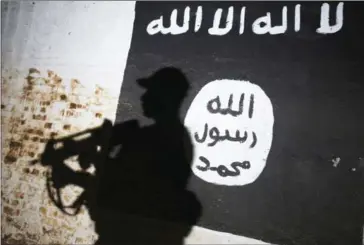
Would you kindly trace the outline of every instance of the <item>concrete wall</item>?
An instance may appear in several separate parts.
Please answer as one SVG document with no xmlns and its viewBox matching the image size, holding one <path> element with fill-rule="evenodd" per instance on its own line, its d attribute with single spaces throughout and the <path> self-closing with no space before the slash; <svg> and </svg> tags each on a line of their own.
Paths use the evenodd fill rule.
<svg viewBox="0 0 364 245">
<path fill-rule="evenodd" d="M 3 238 L 10 243 L 15 240 L 28 243 L 89 243 L 95 239 L 92 224 L 85 209 L 77 217 L 68 217 L 60 214 L 56 207 L 51 203 L 45 188 L 45 176 L 47 169 L 38 165 L 30 166 L 29 162 L 37 158 L 43 150 L 45 143 L 52 135 L 56 137 L 71 134 L 98 125 L 106 118 L 113 120 L 130 42 L 134 15 L 134 2 L 111 2 L 100 4 L 80 2 L 2 2 L 3 43 L 2 58 L 3 62 L 2 73 L 2 198 L 3 205 L 2 228 Z M 64 190 L 64 198 L 70 201 L 81 191 L 75 187 Z M 115 53 L 119 58 L 115 59 Z"/>
<path fill-rule="evenodd" d="M 52 204 L 45 188 L 45 179 L 48 169 L 39 165 L 29 165 L 31 161 L 37 159 L 44 148 L 46 141 L 51 137 L 61 137 L 99 125 L 106 117 L 114 122 L 116 109 L 132 35 L 135 2 L 19 2 L 2 2 L 2 79 L 2 168 L 2 241 L 11 244 L 17 243 L 28 244 L 81 244 L 92 243 L 97 237 L 93 229 L 93 224 L 84 208 L 76 217 L 65 216 Z M 187 243 L 238 243 L 251 244 L 264 243 L 255 240 L 195 227 L 187 239 Z M 74 187 L 67 187 L 63 193 L 64 201 L 71 202 L 82 190 Z M 68 164 L 76 169 L 78 162 L 71 158 Z"/>
</svg>

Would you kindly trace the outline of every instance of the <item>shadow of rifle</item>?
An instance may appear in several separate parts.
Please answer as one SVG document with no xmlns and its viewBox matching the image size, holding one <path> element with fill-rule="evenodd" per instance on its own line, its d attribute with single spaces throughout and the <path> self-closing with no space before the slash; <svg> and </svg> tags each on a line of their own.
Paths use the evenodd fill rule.
<svg viewBox="0 0 364 245">
<path fill-rule="evenodd" d="M 46 179 L 46 189 L 51 200 L 58 209 L 63 213 L 67 215 L 74 216 L 80 212 L 82 206 L 87 203 L 87 192 L 91 190 L 84 189 L 74 202 L 69 205 L 65 205 L 62 199 L 61 190 L 64 187 L 73 183 L 67 183 L 66 175 L 61 175 L 61 172 L 66 168 L 65 161 L 66 160 L 72 157 L 78 156 L 78 162 L 81 169 L 80 172 L 88 174 L 87 170 L 93 165 L 96 170 L 96 177 L 101 172 L 102 165 L 101 163 L 106 160 L 107 154 L 109 151 L 108 140 L 109 142 L 109 136 L 113 126 L 111 121 L 106 119 L 102 125 L 98 127 L 89 129 L 69 136 L 56 139 L 52 138 L 47 142 L 44 151 L 39 159 L 37 159 L 31 162 L 32 165 L 39 163 L 43 166 L 48 168 Z M 96 181 L 98 178 L 94 178 Z"/>
</svg>

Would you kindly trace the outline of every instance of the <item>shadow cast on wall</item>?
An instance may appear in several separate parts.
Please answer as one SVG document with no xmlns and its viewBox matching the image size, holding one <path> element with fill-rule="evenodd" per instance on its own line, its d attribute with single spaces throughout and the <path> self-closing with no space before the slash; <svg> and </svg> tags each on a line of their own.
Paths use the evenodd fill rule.
<svg viewBox="0 0 364 245">
<path fill-rule="evenodd" d="M 83 205 L 87 207 L 91 218 L 95 223 L 95 230 L 99 237 L 97 244 L 119 244 L 123 243 L 162 244 L 181 244 L 201 215 L 202 207 L 194 194 L 186 189 L 187 182 L 191 174 L 191 164 L 193 153 L 193 147 L 189 134 L 178 116 L 180 106 L 189 88 L 189 83 L 183 73 L 176 68 L 166 67 L 155 72 L 152 76 L 138 80 L 138 85 L 146 89 L 141 101 L 145 116 L 154 120 L 154 124 L 142 127 L 134 120 L 115 125 L 106 120 L 101 127 L 83 132 L 61 139 L 50 139 L 41 158 L 41 164 L 52 167 L 51 175 L 47 176 L 47 187 L 51 198 L 56 206 L 69 215 L 77 215 Z M 60 190 L 70 184 L 84 188 L 82 193 L 72 205 L 67 206 L 62 203 Z M 77 155 L 81 171 L 74 171 L 63 162 L 70 157 Z M 94 174 L 86 172 L 93 165 L 96 170 Z M 87 134 L 92 136 L 81 140 L 76 139 Z"/>
<path fill-rule="evenodd" d="M 100 236 L 96 244 L 181 244 L 192 228 L 198 221 L 202 213 L 202 206 L 194 194 L 186 189 L 187 183 L 191 176 L 191 163 L 193 156 L 193 146 L 187 130 L 178 116 L 181 104 L 189 88 L 189 83 L 183 74 L 176 68 L 162 68 L 150 77 L 138 80 L 138 84 L 147 89 L 140 99 L 145 116 L 154 120 L 154 124 L 142 128 L 136 120 L 128 121 L 115 125 L 106 120 L 102 126 L 64 138 L 48 141 L 40 163 L 51 166 L 52 174 L 47 177 L 47 186 L 51 197 L 56 206 L 65 212 L 73 209 L 72 215 L 76 215 L 82 206 L 86 206 L 95 225 L 96 233 Z M 245 187 L 238 195 L 251 197 L 240 206 L 239 215 L 235 215 L 236 228 L 243 231 L 243 235 L 275 244 L 361 244 L 364 220 L 363 210 L 358 210 L 364 202 L 362 171 L 352 172 L 342 171 L 341 167 L 335 168 L 331 165 L 323 164 L 323 159 L 317 159 L 298 166 L 291 164 L 282 168 L 268 167 L 254 184 Z M 59 190 L 71 184 L 83 187 L 84 191 L 71 206 L 64 205 L 58 191 L 54 196 L 53 189 Z M 64 164 L 64 160 L 77 155 L 82 171 L 74 171 Z M 236 203 L 236 189 L 224 189 L 224 193 L 231 193 L 225 196 L 225 203 L 232 208 Z M 199 196 L 208 204 L 211 200 L 203 193 L 204 188 L 200 188 Z M 85 171 L 92 165 L 96 168 L 96 174 L 92 175 Z M 292 163 L 292 159 L 287 156 L 282 156 L 279 161 Z M 285 125 L 278 123 L 277 132 L 286 130 Z M 279 110 L 276 118 L 285 118 L 285 114 Z M 214 215 L 217 220 L 223 220 L 224 216 L 219 216 L 217 211 Z M 88 134 L 92 136 L 82 140 L 77 139 Z M 301 145 L 294 145 L 294 150 L 298 151 Z M 204 212 L 209 214 L 209 207 L 205 206 Z M 208 185 L 199 180 L 198 185 Z M 234 220 L 229 220 L 228 225 L 234 224 Z M 273 145 L 273 151 L 278 152 Z"/>
</svg>

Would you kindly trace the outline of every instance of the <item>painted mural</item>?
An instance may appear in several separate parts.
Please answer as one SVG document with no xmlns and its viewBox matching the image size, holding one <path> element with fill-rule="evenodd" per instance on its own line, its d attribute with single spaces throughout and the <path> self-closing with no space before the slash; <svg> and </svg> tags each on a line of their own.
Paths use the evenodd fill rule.
<svg viewBox="0 0 364 245">
<path fill-rule="evenodd" d="M 138 78 L 148 76 L 163 67 L 177 67 L 187 77 L 190 87 L 181 105 L 179 115 L 188 131 L 193 147 L 190 175 L 187 188 L 195 193 L 202 207 L 202 212 L 197 225 L 209 229 L 252 238 L 274 244 L 361 244 L 363 223 L 362 194 L 362 175 L 357 171 L 364 148 L 363 85 L 363 46 L 357 40 L 358 33 L 363 33 L 357 24 L 362 18 L 359 9 L 364 6 L 343 2 L 287 2 L 283 3 L 253 2 L 172 2 L 166 3 L 140 3 L 136 5 L 136 20 L 119 103 L 130 103 L 133 109 L 128 110 L 119 105 L 115 121 L 124 122 L 144 113 L 139 101 L 144 91 L 135 82 Z M 140 118 L 141 125 L 150 125 L 154 122 L 148 118 Z M 340 162 L 335 165 L 333 161 L 338 158 Z"/>
<path fill-rule="evenodd" d="M 183 34 L 189 31 L 191 18 L 191 8 L 187 6 L 184 8 L 183 15 L 183 24 L 179 25 L 177 20 L 179 15 L 178 13 L 179 9 L 173 9 L 170 14 L 169 26 L 165 26 L 165 19 L 163 15 L 149 23 L 146 29 L 149 35 L 161 34 L 165 35 L 169 34 L 174 35 L 178 35 Z M 213 16 L 212 26 L 208 30 L 208 34 L 218 36 L 223 36 L 229 33 L 232 29 L 234 21 L 236 9 L 240 9 L 239 24 L 239 35 L 243 34 L 245 30 L 246 14 L 247 8 L 245 7 L 230 6 L 227 11 L 226 20 L 222 19 L 223 8 L 217 8 Z M 283 6 L 280 14 L 281 20 L 281 24 L 277 25 L 272 25 L 272 21 L 271 12 L 266 12 L 266 14 L 260 17 L 255 19 L 251 25 L 251 29 L 254 34 L 259 35 L 269 34 L 272 35 L 284 34 L 287 30 L 288 26 L 288 10 L 287 6 Z M 336 7 L 334 24 L 330 24 L 330 5 L 326 3 L 321 4 L 320 21 L 319 27 L 316 30 L 317 33 L 324 34 L 332 34 L 340 31 L 343 26 L 343 2 L 339 2 Z M 192 10 L 195 16 L 193 25 L 193 29 L 195 33 L 200 30 L 203 17 L 203 8 L 199 5 L 195 12 Z M 294 31 L 299 33 L 301 24 L 301 4 L 296 4 L 293 11 L 294 15 Z M 225 23 L 225 27 L 221 27 L 222 23 Z"/>
<path fill-rule="evenodd" d="M 242 185 L 249 184 L 255 181 L 264 169 L 272 142 L 274 117 L 272 104 L 267 96 L 260 87 L 247 81 L 227 80 L 217 80 L 209 83 L 203 87 L 192 103 L 185 118 L 185 124 L 189 130 L 193 135 L 193 140 L 195 152 L 192 169 L 195 175 L 208 182 L 223 185 Z M 215 93 L 216 97 L 211 95 Z"/>
<path fill-rule="evenodd" d="M 2 21 L 5 32 L 2 73 L 2 144 L 2 197 L 3 211 L 2 242 L 9 244 L 89 243 L 100 244 L 132 243 L 205 244 L 285 244 L 289 245 L 344 244 L 360 245 L 364 243 L 364 82 L 364 46 L 361 41 L 364 4 L 344 2 L 87 2 L 8 3 L 2 3 Z"/>
</svg>

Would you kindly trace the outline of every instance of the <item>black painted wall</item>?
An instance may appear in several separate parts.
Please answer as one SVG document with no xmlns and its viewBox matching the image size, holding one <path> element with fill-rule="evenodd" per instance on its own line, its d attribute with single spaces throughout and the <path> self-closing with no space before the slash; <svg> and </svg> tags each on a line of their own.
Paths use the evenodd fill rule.
<svg viewBox="0 0 364 245">
<path fill-rule="evenodd" d="M 318 34 L 314 31 L 319 26 L 321 2 L 301 2 L 301 32 L 293 32 L 293 12 L 296 2 L 266 3 L 256 2 L 137 2 L 136 7 L 136 16 L 133 35 L 117 115 L 118 122 L 136 118 L 148 122 L 142 115 L 139 97 L 144 91 L 136 85 L 136 79 L 147 76 L 162 67 L 173 66 L 181 69 L 187 76 L 191 84 L 191 90 L 182 107 L 181 114 L 182 121 L 192 100 L 206 83 L 219 78 L 232 79 L 245 79 L 257 84 L 263 88 L 272 101 L 275 118 L 273 142 L 265 170 L 254 183 L 240 187 L 229 187 L 210 184 L 193 175 L 189 188 L 195 192 L 203 205 L 203 214 L 198 225 L 215 230 L 233 233 L 279 244 L 361 244 L 363 217 L 363 172 L 351 170 L 359 164 L 359 157 L 364 157 L 364 4 L 345 2 L 344 11 L 344 26 L 338 33 L 327 35 Z M 164 14 L 167 27 L 171 11 L 178 8 L 180 16 L 186 6 L 190 6 L 193 13 L 199 5 L 203 7 L 203 22 L 199 32 L 194 33 L 192 24 L 189 32 L 179 35 L 148 35 L 146 28 L 149 22 Z M 238 34 L 238 18 L 234 19 L 233 31 L 224 36 L 211 36 L 206 31 L 211 26 L 216 8 L 223 8 L 226 13 L 229 6 L 235 6 L 236 12 L 235 16 L 239 18 L 241 6 L 246 6 L 246 29 L 242 36 Z M 279 24 L 282 6 L 288 6 L 288 31 L 281 35 L 255 35 L 249 26 L 257 18 L 270 11 L 273 23 Z M 332 156 L 339 156 L 341 161 L 337 168 L 333 167 Z M 336 3 L 330 3 L 332 8 L 336 7 Z"/>
</svg>

